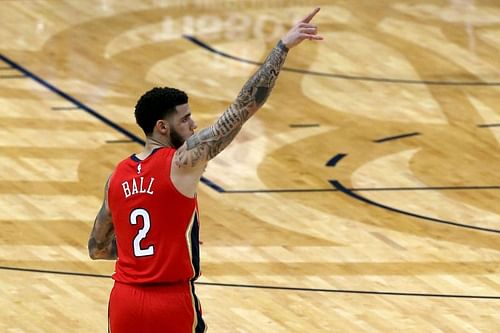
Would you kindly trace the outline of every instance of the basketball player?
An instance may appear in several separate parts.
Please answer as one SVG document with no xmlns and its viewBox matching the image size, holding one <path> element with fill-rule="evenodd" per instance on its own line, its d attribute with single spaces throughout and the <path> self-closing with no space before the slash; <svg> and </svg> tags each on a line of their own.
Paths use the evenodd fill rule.
<svg viewBox="0 0 500 333">
<path fill-rule="evenodd" d="M 294 26 L 274 47 L 261 67 L 245 84 L 236 99 L 222 115 L 209 127 L 196 132 L 197 125 L 192 117 L 187 95 L 182 91 L 172 88 L 155 88 L 145 93 L 138 101 L 135 111 L 136 121 L 146 134 L 146 143 L 143 151 L 121 161 L 107 181 L 103 204 L 96 217 L 88 244 L 89 255 L 93 259 L 116 259 L 113 288 L 110 295 L 109 308 L 109 330 L 113 333 L 172 333 L 205 332 L 206 326 L 201 314 L 201 306 L 195 294 L 194 281 L 200 276 L 199 247 L 199 220 L 196 194 L 199 181 L 208 162 L 223 150 L 236 136 L 244 123 L 263 105 L 271 92 L 289 50 L 305 40 L 321 40 L 315 25 L 309 23 L 319 10 L 317 8 Z"/>
</svg>

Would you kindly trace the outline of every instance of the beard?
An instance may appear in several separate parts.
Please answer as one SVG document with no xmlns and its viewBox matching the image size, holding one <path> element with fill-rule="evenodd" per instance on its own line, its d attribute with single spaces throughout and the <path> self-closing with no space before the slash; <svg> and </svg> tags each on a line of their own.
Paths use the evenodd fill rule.
<svg viewBox="0 0 500 333">
<path fill-rule="evenodd" d="M 171 133 L 170 131 L 170 141 L 176 150 L 177 149 L 179 148 L 184 144 L 185 140 L 175 129 L 172 129 Z"/>
</svg>

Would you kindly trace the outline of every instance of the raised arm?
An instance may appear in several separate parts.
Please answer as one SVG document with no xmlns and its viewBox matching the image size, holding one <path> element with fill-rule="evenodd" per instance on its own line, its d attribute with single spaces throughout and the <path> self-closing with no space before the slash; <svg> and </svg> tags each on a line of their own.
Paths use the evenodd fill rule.
<svg viewBox="0 0 500 333">
<path fill-rule="evenodd" d="M 89 238 L 88 245 L 89 256 L 93 259 L 104 259 L 113 260 L 117 258 L 116 243 L 113 224 L 111 215 L 107 200 L 107 196 L 109 183 L 109 178 L 106 184 L 103 203 L 95 219 L 94 225 Z"/>
<path fill-rule="evenodd" d="M 210 126 L 192 135 L 176 152 L 175 162 L 178 167 L 186 167 L 191 168 L 203 165 L 222 151 L 234 138 L 240 130 L 242 126 L 265 102 L 270 94 L 286 58 L 288 50 L 306 39 L 313 40 L 319 40 L 323 38 L 317 35 L 317 27 L 309 23 L 320 9 L 316 9 L 295 25 L 277 44 L 272 50 L 260 68 L 244 85 L 236 99 L 222 115 Z"/>
</svg>

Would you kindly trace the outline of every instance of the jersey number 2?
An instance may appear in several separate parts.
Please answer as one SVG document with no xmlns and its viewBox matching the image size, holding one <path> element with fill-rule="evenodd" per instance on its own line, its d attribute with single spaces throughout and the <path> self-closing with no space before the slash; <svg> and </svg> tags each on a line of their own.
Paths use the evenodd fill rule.
<svg viewBox="0 0 500 333">
<path fill-rule="evenodd" d="M 154 246 L 152 245 L 146 248 L 141 248 L 140 242 L 145 239 L 150 229 L 150 217 L 148 211 L 142 208 L 137 208 L 132 211 L 130 215 L 130 223 L 133 225 L 137 225 L 138 221 L 137 221 L 139 216 L 142 217 L 143 222 L 143 226 L 138 232 L 133 241 L 134 255 L 137 257 L 150 256 L 154 254 Z"/>
</svg>

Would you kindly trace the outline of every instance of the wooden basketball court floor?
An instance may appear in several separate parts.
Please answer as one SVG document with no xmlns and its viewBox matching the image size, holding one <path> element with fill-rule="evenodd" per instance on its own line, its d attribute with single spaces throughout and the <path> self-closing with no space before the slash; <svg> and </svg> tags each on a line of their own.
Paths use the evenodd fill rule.
<svg viewBox="0 0 500 333">
<path fill-rule="evenodd" d="M 0 9 L 0 332 L 105 332 L 113 262 L 90 261 L 85 248 L 94 217 L 101 203 L 104 182 L 118 160 L 141 150 L 142 134 L 134 123 L 133 109 L 139 95 L 154 86 L 173 86 L 187 91 L 199 129 L 209 125 L 224 110 L 279 37 L 299 18 L 317 5 L 323 8 L 315 19 L 325 40 L 319 43 L 307 42 L 291 51 L 276 87 L 266 106 L 249 122 L 231 147 L 210 163 L 199 189 L 202 229 L 202 275 L 197 286 L 210 332 L 500 332 L 500 149 L 500 3 L 495 0 L 353 1 L 220 1 L 3 0 Z"/>
</svg>

